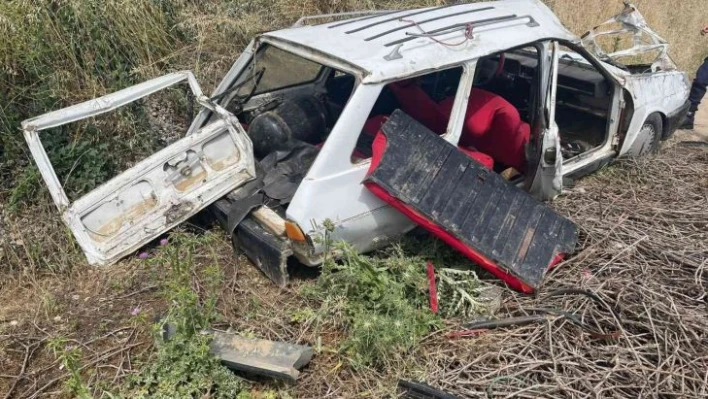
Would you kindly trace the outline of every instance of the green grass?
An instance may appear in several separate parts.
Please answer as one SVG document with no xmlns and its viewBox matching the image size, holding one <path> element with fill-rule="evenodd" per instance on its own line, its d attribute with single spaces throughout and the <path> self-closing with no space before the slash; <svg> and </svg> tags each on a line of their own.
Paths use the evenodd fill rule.
<svg viewBox="0 0 708 399">
<path fill-rule="evenodd" d="M 4 178 L 0 188 L 9 192 L 9 203 L 14 206 L 36 203 L 47 199 L 46 192 L 28 152 L 20 131 L 20 122 L 25 119 L 131 85 L 167 66 L 161 59 L 176 51 L 181 43 L 178 32 L 171 31 L 176 15 L 168 2 L 152 1 L 125 1 L 111 0 L 100 2 L 73 0 L 58 2 L 43 0 L 10 0 L 0 3 L 0 34 L 13 40 L 0 40 L 0 91 L 3 100 L 0 109 L 0 148 L 4 155 L 0 165 L 0 173 Z M 67 189 L 70 195 L 84 193 L 116 174 L 123 158 L 131 154 L 128 138 L 141 142 L 149 140 L 149 135 L 137 128 L 132 117 L 120 113 L 93 124 L 84 123 L 50 130 L 41 136 L 59 176 L 72 176 Z"/>
<path fill-rule="evenodd" d="M 331 244 L 342 257 L 335 260 L 331 258 L 325 261 L 321 275 L 314 285 L 303 287 L 303 294 L 314 301 L 319 307 L 312 310 L 298 312 L 295 319 L 309 319 L 323 325 L 330 324 L 343 326 L 346 333 L 338 351 L 346 357 L 354 367 L 381 367 L 401 361 L 430 333 L 440 329 L 444 326 L 444 318 L 466 318 L 485 314 L 488 304 L 476 299 L 487 288 L 469 268 L 471 264 L 435 240 L 410 238 L 402 243 L 371 255 L 361 255 L 344 242 Z M 429 283 L 426 273 L 426 265 L 429 260 L 435 263 L 440 302 L 440 312 L 436 316 L 430 309 Z"/>
<path fill-rule="evenodd" d="M 122 390 L 120 397 L 143 398 L 199 398 L 207 395 L 213 398 L 234 398 L 245 399 L 250 397 L 246 383 L 222 365 L 209 352 L 209 337 L 202 334 L 203 330 L 208 329 L 217 316 L 215 308 L 223 278 L 216 254 L 212 254 L 211 264 L 198 271 L 193 257 L 197 249 L 211 248 L 215 235 L 196 236 L 187 234 L 172 234 L 169 245 L 160 248 L 149 262 L 154 269 L 165 271 L 167 278 L 163 285 L 162 296 L 169 305 L 164 318 L 154 326 L 155 335 L 159 337 L 167 324 L 174 326 L 176 333 L 166 341 L 158 337 L 159 346 L 156 353 L 142 365 L 140 373 L 129 380 Z M 199 276 L 199 283 L 206 295 L 201 297 L 194 288 L 195 284 L 194 276 Z"/>
</svg>

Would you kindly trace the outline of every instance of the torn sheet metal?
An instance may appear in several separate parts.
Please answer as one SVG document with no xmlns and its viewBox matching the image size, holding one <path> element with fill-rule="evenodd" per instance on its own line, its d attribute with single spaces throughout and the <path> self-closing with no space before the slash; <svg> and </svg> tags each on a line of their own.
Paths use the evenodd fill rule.
<svg viewBox="0 0 708 399">
<path fill-rule="evenodd" d="M 53 199 L 91 264 L 110 264 L 131 253 L 158 236 L 182 222 L 219 198 L 255 177 L 255 168 L 250 140 L 237 119 L 223 108 L 213 103 L 205 96 L 192 73 L 185 71 L 163 76 L 108 95 L 24 121 L 22 125 L 27 143 Z M 100 115 L 117 109 L 144 97 L 184 81 L 188 83 L 198 102 L 218 115 L 219 120 L 161 150 L 71 204 L 51 164 L 39 137 L 40 131 Z"/>
<path fill-rule="evenodd" d="M 233 334 L 214 332 L 209 351 L 215 356 L 220 359 L 223 364 L 230 369 L 247 373 L 286 380 L 294 383 L 300 374 L 298 370 L 309 363 L 314 353 L 311 347 L 267 340 L 246 338 Z"/>
<path fill-rule="evenodd" d="M 609 59 L 616 60 L 623 57 L 637 56 L 648 53 L 659 52 L 651 67 L 652 72 L 671 70 L 677 69 L 676 65 L 668 55 L 668 42 L 649 27 L 644 17 L 633 4 L 625 2 L 623 12 L 595 27 L 582 36 L 582 42 L 585 47 L 601 59 L 605 60 Z M 623 50 L 607 53 L 596 40 L 601 37 L 619 35 L 628 33 L 633 35 L 632 47 Z M 603 26 L 620 23 L 620 28 L 615 29 L 601 30 Z"/>
</svg>

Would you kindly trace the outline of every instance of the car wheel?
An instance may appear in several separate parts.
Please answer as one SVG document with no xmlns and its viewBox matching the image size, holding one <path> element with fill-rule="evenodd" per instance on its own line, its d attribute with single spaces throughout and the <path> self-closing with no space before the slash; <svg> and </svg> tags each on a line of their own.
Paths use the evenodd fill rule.
<svg viewBox="0 0 708 399">
<path fill-rule="evenodd" d="M 642 157 L 654 153 L 658 150 L 663 130 L 663 122 L 661 116 L 658 114 L 651 114 L 641 127 L 639 134 L 632 147 L 631 155 L 638 157 Z"/>
</svg>

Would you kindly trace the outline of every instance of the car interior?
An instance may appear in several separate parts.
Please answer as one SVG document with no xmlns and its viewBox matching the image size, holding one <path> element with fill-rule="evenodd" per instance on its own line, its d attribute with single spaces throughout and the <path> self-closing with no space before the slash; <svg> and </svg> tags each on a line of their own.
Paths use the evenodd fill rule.
<svg viewBox="0 0 708 399">
<path fill-rule="evenodd" d="M 236 113 L 247 128 L 256 148 L 256 158 L 261 159 L 275 150 L 282 150 L 294 143 L 304 142 L 320 148 L 337 121 L 354 89 L 356 79 L 349 74 L 323 66 L 270 46 L 264 46 L 256 60 L 245 72 L 250 78 L 237 80 L 228 108 Z M 607 136 L 609 114 L 612 102 L 612 84 L 591 63 L 580 61 L 578 53 L 564 52 L 559 61 L 556 121 L 560 130 L 563 158 L 567 160 L 603 145 Z M 399 108 L 442 135 L 449 119 L 449 113 L 442 112 L 435 127 L 429 121 L 428 104 L 443 108 L 450 108 L 462 75 L 462 67 L 457 67 L 429 74 L 410 80 L 425 96 L 420 95 L 412 102 L 405 90 L 400 90 L 401 82 L 386 85 L 376 102 L 352 156 L 352 162 L 357 163 L 370 157 L 372 139 L 387 116 Z M 522 123 L 532 125 L 537 94 L 539 57 L 535 47 L 530 46 L 484 57 L 478 64 L 471 99 L 482 93 L 500 97 L 517 111 Z M 291 74 L 286 75 L 272 71 L 280 69 L 283 62 L 303 70 L 301 81 L 292 81 Z M 515 162 L 500 162 L 500 158 L 491 154 L 494 159 L 494 170 L 502 171 Z M 254 107 L 249 100 L 269 91 L 273 96 L 263 96 L 267 101 L 256 101 Z M 324 90 L 314 90 L 313 82 L 324 80 Z M 272 118 L 275 113 L 290 129 L 284 129 Z M 311 90 L 290 90 L 298 87 L 311 87 Z M 474 114 L 471 118 L 482 118 L 481 114 Z M 406 107 L 406 102 L 416 103 Z"/>
<path fill-rule="evenodd" d="M 612 103 L 612 86 L 606 77 L 597 70 L 592 64 L 580 61 L 577 53 L 564 52 L 559 59 L 556 110 L 556 122 L 559 128 L 563 158 L 567 160 L 603 145 L 607 136 L 609 115 Z M 524 48 L 488 57 L 480 63 L 478 78 L 474 85 L 502 96 L 516 107 L 524 121 L 532 123 L 532 108 L 534 100 L 533 88 L 536 83 L 539 61 L 535 48 Z"/>
</svg>

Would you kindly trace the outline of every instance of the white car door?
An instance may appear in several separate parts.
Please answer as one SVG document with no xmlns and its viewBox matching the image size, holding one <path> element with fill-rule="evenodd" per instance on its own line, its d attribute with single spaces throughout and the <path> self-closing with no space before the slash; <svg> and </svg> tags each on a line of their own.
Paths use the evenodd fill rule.
<svg viewBox="0 0 708 399">
<path fill-rule="evenodd" d="M 91 264 L 110 264 L 129 254 L 185 220 L 227 193 L 256 177 L 251 143 L 237 119 L 221 107 L 212 103 L 204 95 L 191 72 L 185 71 L 166 75 L 111 94 L 27 120 L 22 123 L 24 135 L 41 174 L 65 222 L 70 228 Z M 161 150 L 72 203 L 67 196 L 40 140 L 40 132 L 49 129 L 109 112 L 156 92 L 186 80 L 198 102 L 219 116 L 217 121 Z"/>
<path fill-rule="evenodd" d="M 550 51 L 546 52 L 550 57 L 550 74 L 545 75 L 550 78 L 543 79 L 549 84 L 545 101 L 545 110 L 547 117 L 546 128 L 541 132 L 540 141 L 540 157 L 537 170 L 530 191 L 533 195 L 540 199 L 552 199 L 562 192 L 562 168 L 563 160 L 558 126 L 555 121 L 557 85 L 559 60 L 559 46 L 557 42 L 549 42 L 545 44 Z"/>
</svg>

